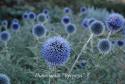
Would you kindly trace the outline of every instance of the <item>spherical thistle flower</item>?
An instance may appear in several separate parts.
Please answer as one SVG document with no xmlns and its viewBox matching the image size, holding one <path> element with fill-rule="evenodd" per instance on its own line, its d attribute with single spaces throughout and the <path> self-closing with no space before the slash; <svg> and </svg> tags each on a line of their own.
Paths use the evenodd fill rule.
<svg viewBox="0 0 125 84">
<path fill-rule="evenodd" d="M 89 19 L 88 18 L 84 18 L 81 23 L 82 28 L 88 28 L 89 24 L 88 20 L 89 22 Z"/>
<path fill-rule="evenodd" d="M 0 74 L 0 84 L 10 84 L 10 79 L 7 75 L 3 74 Z"/>
<path fill-rule="evenodd" d="M 12 21 L 12 22 L 16 22 L 19 23 L 19 20 L 16 18 L 15 17 Z"/>
<path fill-rule="evenodd" d="M 36 19 L 36 14 L 35 13 L 31 11 L 31 12 L 28 13 L 29 17 L 29 19 L 33 20 Z"/>
<path fill-rule="evenodd" d="M 67 33 L 72 34 L 70 33 L 75 33 L 76 32 L 76 28 L 75 24 L 70 23 L 66 25 L 65 29 Z"/>
<path fill-rule="evenodd" d="M 70 23 L 71 22 L 71 18 L 68 16 L 63 16 L 61 20 L 61 22 L 64 26 Z"/>
<path fill-rule="evenodd" d="M 48 15 L 49 13 L 49 11 L 46 7 L 43 11 L 44 14 Z"/>
<path fill-rule="evenodd" d="M 88 27 L 92 24 L 91 23 L 95 21 L 97 19 L 91 18 L 84 18 L 81 23 L 82 28 L 90 28 Z"/>
<path fill-rule="evenodd" d="M 37 16 L 37 21 L 43 23 L 47 21 L 48 20 L 48 16 L 47 15 L 43 13 L 39 13 Z"/>
<path fill-rule="evenodd" d="M 67 62 L 71 52 L 71 47 L 68 41 L 65 39 L 59 36 L 54 37 L 50 38 L 43 44 L 43 45 L 41 49 L 41 56 L 43 56 L 43 57 L 49 66 L 61 66 L 65 64 Z"/>
<path fill-rule="evenodd" d="M 91 33 L 97 36 L 102 35 L 104 33 L 105 27 L 104 23 L 100 21 L 99 21 L 95 20 L 97 21 L 92 22 L 90 26 L 89 27 Z"/>
<path fill-rule="evenodd" d="M 39 38 L 45 34 L 46 30 L 45 26 L 42 24 L 37 24 L 33 26 L 32 32 L 33 36 L 37 37 L 38 38 Z"/>
<path fill-rule="evenodd" d="M 1 24 L 3 27 L 7 27 L 8 25 L 8 21 L 7 20 L 3 20 L 1 23 Z"/>
<path fill-rule="evenodd" d="M 107 17 L 106 22 L 107 27 L 111 32 L 115 32 L 123 28 L 124 24 L 124 20 L 125 21 L 123 16 L 117 13 L 113 13 L 111 14 Z"/>
<path fill-rule="evenodd" d="M 4 31 L 0 33 L 0 40 L 4 42 L 8 42 L 10 40 L 11 36 L 9 32 L 8 31 Z"/>
<path fill-rule="evenodd" d="M 100 53 L 104 54 L 108 54 L 111 50 L 112 46 L 112 43 L 107 39 L 101 39 L 98 43 L 97 47 Z"/>
<path fill-rule="evenodd" d="M 65 7 L 63 11 L 64 11 L 65 14 L 69 14 L 73 12 L 72 11 L 71 8 L 67 7 Z"/>
<path fill-rule="evenodd" d="M 11 26 L 12 30 L 16 32 L 17 31 L 20 29 L 20 25 L 19 22 L 14 22 L 16 21 L 12 22 Z"/>
<path fill-rule="evenodd" d="M 111 41 L 112 45 L 113 45 L 117 42 L 114 40 Z"/>
<path fill-rule="evenodd" d="M 124 40 L 118 40 L 117 42 L 117 46 L 121 47 L 124 46 L 125 42 Z"/>
<path fill-rule="evenodd" d="M 29 18 L 29 12 L 27 11 L 23 13 L 22 17 L 24 20 L 28 20 Z"/>
<path fill-rule="evenodd" d="M 87 8 L 85 7 L 80 7 L 80 13 L 82 14 L 86 14 L 87 10 Z"/>
</svg>

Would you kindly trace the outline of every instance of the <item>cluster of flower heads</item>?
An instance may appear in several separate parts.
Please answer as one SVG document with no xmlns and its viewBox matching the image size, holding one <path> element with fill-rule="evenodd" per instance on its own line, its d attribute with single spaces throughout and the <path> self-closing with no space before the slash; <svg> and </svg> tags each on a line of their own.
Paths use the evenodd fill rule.
<svg viewBox="0 0 125 84">
<path fill-rule="evenodd" d="M 43 46 L 41 46 L 40 53 L 43 58 L 44 58 L 46 63 L 50 66 L 57 66 L 64 65 L 68 60 L 70 56 L 71 52 L 71 44 L 65 39 L 59 36 L 57 36 L 55 37 L 49 38 L 48 40 L 44 42 Z M 107 28 L 110 32 L 115 32 L 121 30 L 123 27 L 125 23 L 125 20 L 123 16 L 117 13 L 111 13 L 106 17 L 106 21 L 104 22 L 97 19 L 93 17 L 90 18 L 86 17 L 81 21 L 81 24 L 82 28 L 87 28 L 90 32 L 92 34 L 95 36 L 99 36 L 103 35 Z M 34 24 L 33 23 L 32 33 L 34 37 L 39 38 L 45 35 L 47 27 L 46 29 L 46 26 L 44 24 L 48 21 L 49 17 L 49 11 L 48 9 L 44 9 L 41 13 L 36 14 L 35 12 L 31 11 L 27 11 L 23 13 L 23 20 L 29 20 L 38 22 Z M 64 15 L 61 19 L 61 23 L 65 28 L 66 33 L 70 34 L 75 33 L 77 29 L 75 24 L 72 23 L 72 14 L 73 12 L 71 8 L 66 7 L 65 9 L 64 7 Z M 112 42 L 107 38 L 105 39 L 100 39 L 98 43 L 97 42 L 97 47 L 100 53 L 104 54 L 108 54 L 112 49 Z M 4 42 L 8 42 L 10 40 L 11 36 L 10 32 L 7 31 L 7 30 L 0 32 L 0 40 Z M 17 19 L 14 19 L 11 24 L 11 26 L 12 30 L 17 31 L 22 27 Z M 80 9 L 80 13 L 83 15 L 87 13 L 87 8 L 85 7 L 81 7 Z M 122 40 L 115 41 L 119 47 L 123 46 L 125 43 L 123 40 Z M 8 25 L 8 23 L 5 19 L 2 23 L 2 26 L 6 28 Z M 76 67 L 84 67 L 86 64 L 86 62 L 80 62 L 80 64 Z M 0 78 L 0 82 L 1 84 L 1 80 Z M 4 84 L 8 84 L 10 83 L 6 83 Z"/>
<path fill-rule="evenodd" d="M 122 29 L 125 23 L 125 20 L 123 16 L 117 13 L 113 13 L 109 15 L 106 20 L 106 24 L 109 30 L 109 31 L 113 32 L 117 32 L 118 30 Z"/>
<path fill-rule="evenodd" d="M 76 25 L 72 23 L 72 20 L 70 15 L 68 14 L 72 14 L 72 10 L 70 8 L 66 7 L 65 9 L 64 7 L 64 13 L 65 13 L 63 17 L 61 18 L 61 22 L 64 26 L 65 27 L 65 31 L 69 34 L 72 34 L 76 32 Z"/>
<path fill-rule="evenodd" d="M 43 11 L 37 14 L 35 12 L 31 11 L 27 11 L 23 13 L 22 18 L 25 20 L 32 20 L 30 21 L 34 20 L 38 20 L 37 21 L 42 23 L 46 22 L 49 18 L 49 10 L 48 9 L 44 9 Z"/>
<path fill-rule="evenodd" d="M 86 17 L 88 18 L 83 18 L 83 21 L 82 19 L 81 24 L 82 28 L 84 28 L 89 29 L 90 33 L 96 36 L 100 36 L 104 34 L 106 31 L 112 34 L 112 33 L 114 34 L 118 32 L 118 31 L 122 31 L 125 30 L 124 25 L 125 27 L 125 19 L 121 14 L 117 13 L 112 13 L 108 15 L 106 15 L 108 16 L 104 18 L 106 18 L 105 21 L 102 21 L 97 19 L 93 17 L 90 18 Z M 108 38 L 106 39 L 101 39 L 98 43 L 97 47 L 100 52 L 100 53 L 104 53 L 105 54 L 109 53 L 110 50 L 111 52 L 112 44 L 108 37 L 110 37 L 110 35 L 106 37 Z M 124 45 L 124 41 L 123 40 L 119 40 L 117 41 L 116 42 L 116 43 L 119 47 Z"/>
</svg>

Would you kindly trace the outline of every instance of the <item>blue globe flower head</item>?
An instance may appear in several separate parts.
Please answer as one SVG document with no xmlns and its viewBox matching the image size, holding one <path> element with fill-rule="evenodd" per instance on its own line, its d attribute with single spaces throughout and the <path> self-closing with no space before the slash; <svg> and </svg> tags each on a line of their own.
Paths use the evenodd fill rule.
<svg viewBox="0 0 125 84">
<path fill-rule="evenodd" d="M 105 26 L 103 22 L 99 21 L 95 20 L 97 21 L 92 22 L 89 27 L 91 33 L 96 36 L 99 36 L 103 34 L 105 29 Z"/>
<path fill-rule="evenodd" d="M 48 15 L 49 13 L 49 11 L 46 7 L 43 11 L 44 14 Z"/>
<path fill-rule="evenodd" d="M 47 21 L 48 19 L 48 15 L 47 15 L 44 13 L 39 13 L 37 16 L 37 21 L 41 23 L 43 23 Z"/>
<path fill-rule="evenodd" d="M 112 45 L 116 44 L 116 42 L 117 41 L 113 40 L 111 41 Z"/>
<path fill-rule="evenodd" d="M 32 33 L 34 37 L 39 38 L 43 36 L 44 34 L 45 36 L 46 31 L 46 27 L 42 24 L 38 24 L 34 25 L 34 26 L 32 30 Z"/>
<path fill-rule="evenodd" d="M 11 26 L 12 30 L 16 32 L 16 30 L 17 32 L 20 28 L 21 27 L 19 22 L 14 22 L 16 21 L 12 22 Z"/>
<path fill-rule="evenodd" d="M 67 14 L 71 14 L 72 12 L 71 8 L 67 7 L 64 8 L 64 13 Z"/>
<path fill-rule="evenodd" d="M 106 24 L 109 30 L 109 31 L 114 32 L 115 32 L 123 28 L 125 19 L 124 18 L 123 16 L 117 13 L 113 13 L 109 15 L 106 20 Z"/>
<path fill-rule="evenodd" d="M 87 8 L 85 7 L 80 7 L 80 13 L 82 14 L 86 14 L 87 12 Z"/>
<path fill-rule="evenodd" d="M 70 33 L 75 33 L 76 32 L 76 28 L 75 24 L 70 23 L 66 25 L 65 29 L 67 33 L 72 34 Z"/>
<path fill-rule="evenodd" d="M 71 50 L 71 46 L 67 40 L 59 36 L 54 37 L 50 38 L 43 44 L 43 45 L 41 49 L 41 57 L 42 55 L 48 65 L 51 66 L 63 66 L 68 60 L 70 56 Z"/>
<path fill-rule="evenodd" d="M 10 40 L 11 36 L 9 32 L 8 31 L 4 31 L 0 33 L 0 40 L 4 42 L 8 42 Z"/>
<path fill-rule="evenodd" d="M 110 41 L 107 39 L 101 39 L 98 43 L 97 47 L 100 53 L 104 54 L 108 54 L 111 50 L 112 49 L 112 45 L 111 41 Z"/>
<path fill-rule="evenodd" d="M 71 22 L 71 18 L 70 17 L 66 15 L 67 16 L 63 16 L 61 20 L 61 23 L 65 26 Z"/>
<path fill-rule="evenodd" d="M 32 20 L 36 19 L 36 14 L 34 12 L 30 11 L 28 15 L 30 15 L 27 17 L 30 17 L 28 18 Z"/>
<path fill-rule="evenodd" d="M 23 13 L 22 17 L 24 20 L 28 20 L 29 18 L 29 12 L 27 11 Z"/>
<path fill-rule="evenodd" d="M 10 82 L 10 78 L 6 75 L 4 74 L 0 74 L 0 84 L 12 84 Z"/>
<path fill-rule="evenodd" d="M 19 20 L 16 18 L 15 17 L 12 21 L 12 23 L 15 22 L 19 23 Z"/>
<path fill-rule="evenodd" d="M 117 42 L 117 46 L 122 47 L 125 45 L 125 41 L 123 40 L 118 40 Z"/>
<path fill-rule="evenodd" d="M 8 21 L 7 20 L 3 20 L 1 23 L 1 24 L 3 27 L 7 27 L 8 25 Z"/>
<path fill-rule="evenodd" d="M 89 27 L 91 24 L 93 22 L 97 19 L 94 18 L 84 18 L 81 23 L 82 28 L 89 28 Z"/>
<path fill-rule="evenodd" d="M 88 18 L 84 18 L 81 23 L 82 28 L 88 28 L 89 26 L 89 19 Z"/>
</svg>

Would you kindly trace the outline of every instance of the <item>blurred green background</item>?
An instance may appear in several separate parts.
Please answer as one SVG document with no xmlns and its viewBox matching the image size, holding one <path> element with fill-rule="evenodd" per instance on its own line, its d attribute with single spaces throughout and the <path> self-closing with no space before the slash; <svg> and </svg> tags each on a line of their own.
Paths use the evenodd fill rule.
<svg viewBox="0 0 125 84">
<path fill-rule="evenodd" d="M 72 8 L 75 12 L 79 11 L 80 6 L 93 6 L 99 8 L 105 8 L 110 11 L 112 11 L 112 10 L 116 12 L 123 13 L 121 14 L 125 15 L 125 4 L 123 3 L 118 3 L 115 1 L 99 0 L 0 0 L 0 19 L 9 19 L 16 18 L 20 19 L 21 17 L 22 12 L 24 12 L 26 10 L 31 10 L 36 11 L 34 12 L 40 11 L 44 8 L 52 8 L 56 6 L 59 7 L 63 7 L 67 6 Z M 120 0 L 116 0 L 118 1 Z"/>
</svg>

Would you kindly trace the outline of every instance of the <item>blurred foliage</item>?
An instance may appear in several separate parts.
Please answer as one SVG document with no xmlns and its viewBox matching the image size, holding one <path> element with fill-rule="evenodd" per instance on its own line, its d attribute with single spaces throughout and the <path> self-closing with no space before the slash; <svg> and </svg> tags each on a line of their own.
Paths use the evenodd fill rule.
<svg viewBox="0 0 125 84">
<path fill-rule="evenodd" d="M 26 10 L 40 11 L 44 8 L 52 8 L 56 6 L 60 7 L 64 7 L 67 6 L 72 8 L 75 12 L 79 11 L 80 6 L 92 6 L 100 8 L 107 8 L 108 10 L 112 10 L 116 11 L 125 15 L 125 4 L 119 3 L 108 2 L 105 0 L 72 0 L 74 1 L 70 0 L 1 0 L 0 3 L 0 12 L 1 10 L 0 18 L 3 19 L 12 19 L 13 17 L 20 18 L 22 13 Z"/>
</svg>

